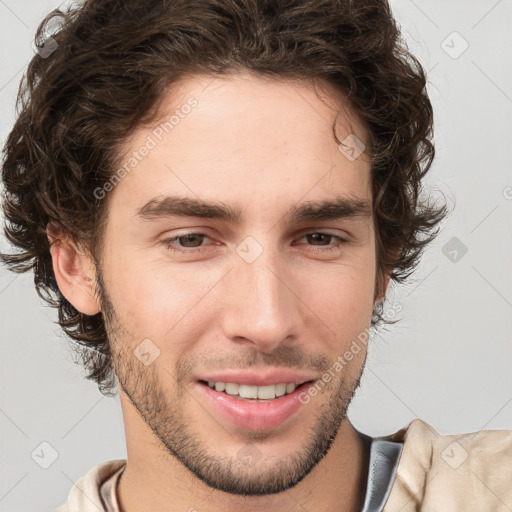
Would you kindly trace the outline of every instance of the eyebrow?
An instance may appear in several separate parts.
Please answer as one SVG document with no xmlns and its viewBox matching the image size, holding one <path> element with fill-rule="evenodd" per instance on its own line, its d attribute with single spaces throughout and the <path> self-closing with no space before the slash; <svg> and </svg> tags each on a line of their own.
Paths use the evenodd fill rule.
<svg viewBox="0 0 512 512">
<path fill-rule="evenodd" d="M 222 202 L 209 202 L 189 197 L 175 196 L 156 196 L 137 211 L 135 217 L 140 220 L 147 221 L 176 216 L 181 217 L 188 217 L 216 219 L 239 225 L 243 220 L 242 209 L 237 205 L 228 205 Z M 372 210 L 367 201 L 350 196 L 344 196 L 333 200 L 325 200 L 307 201 L 297 205 L 293 205 L 285 215 L 293 223 L 316 220 L 332 220 L 351 217 L 372 217 Z"/>
</svg>

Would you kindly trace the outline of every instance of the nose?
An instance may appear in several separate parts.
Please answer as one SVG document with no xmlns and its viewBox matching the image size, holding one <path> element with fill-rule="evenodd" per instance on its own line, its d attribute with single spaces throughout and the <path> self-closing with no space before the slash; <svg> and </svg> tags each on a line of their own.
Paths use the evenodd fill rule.
<svg viewBox="0 0 512 512">
<path fill-rule="evenodd" d="M 257 260 L 250 263 L 243 261 L 237 261 L 235 267 L 229 274 L 229 279 L 223 292 L 227 294 L 222 302 L 227 306 L 223 311 L 223 329 L 227 338 L 237 342 L 242 342 L 252 346 L 262 352 L 270 352 L 290 338 L 295 338 L 301 327 L 301 321 L 299 307 L 300 302 L 297 296 L 296 285 L 292 273 L 285 270 L 286 265 L 281 264 L 278 256 L 271 255 L 269 251 L 264 251 Z"/>
</svg>

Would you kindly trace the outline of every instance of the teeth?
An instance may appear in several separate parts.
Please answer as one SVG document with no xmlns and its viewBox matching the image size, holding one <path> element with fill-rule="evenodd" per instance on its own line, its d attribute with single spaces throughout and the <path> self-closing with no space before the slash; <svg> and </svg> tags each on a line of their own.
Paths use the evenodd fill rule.
<svg viewBox="0 0 512 512">
<path fill-rule="evenodd" d="M 225 383 L 221 382 L 216 382 L 218 383 L 213 383 L 217 392 L 218 390 L 219 392 L 224 391 L 226 387 Z M 214 387 L 212 386 L 210 386 L 210 382 L 208 383 L 210 387 Z"/>
<path fill-rule="evenodd" d="M 259 386 L 255 386 L 242 384 L 208 381 L 208 386 L 213 389 L 220 392 L 223 391 L 232 396 L 238 396 L 242 398 L 249 399 L 271 400 L 292 392 L 296 389 L 296 385 L 293 383 L 280 383 L 275 385 Z"/>
<path fill-rule="evenodd" d="M 238 395 L 241 397 L 246 398 L 257 399 L 258 397 L 258 387 L 249 385 L 241 384 L 240 386 L 239 384 Z"/>
<path fill-rule="evenodd" d="M 225 392 L 230 395 L 238 395 L 239 391 L 239 385 L 235 383 L 225 383 Z"/>
<path fill-rule="evenodd" d="M 285 395 L 287 386 L 286 384 L 282 383 L 283 384 L 279 384 L 275 385 L 275 393 L 276 397 L 282 396 Z"/>
<path fill-rule="evenodd" d="M 258 387 L 254 386 L 257 392 L 257 398 L 262 399 L 273 399 L 277 396 L 275 390 L 276 386 L 274 385 L 270 385 L 266 386 L 262 386 Z M 241 396 L 243 396 L 242 393 Z"/>
</svg>

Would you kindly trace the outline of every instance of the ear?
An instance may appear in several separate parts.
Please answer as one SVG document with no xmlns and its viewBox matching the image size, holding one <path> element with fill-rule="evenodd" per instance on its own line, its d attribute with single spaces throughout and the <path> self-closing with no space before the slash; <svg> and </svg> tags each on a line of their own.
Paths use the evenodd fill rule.
<svg viewBox="0 0 512 512">
<path fill-rule="evenodd" d="M 376 281 L 376 287 L 375 298 L 374 303 L 376 304 L 383 301 L 385 297 L 391 279 L 391 275 L 394 269 L 394 268 L 388 269 L 381 271 Z M 395 248 L 391 250 L 392 261 L 396 261 L 396 259 L 399 255 L 399 249 Z"/>
<path fill-rule="evenodd" d="M 96 268 L 92 259 L 86 252 L 78 248 L 69 236 L 61 229 L 49 223 L 46 230 L 47 235 L 50 242 L 50 251 L 52 259 L 52 264 L 55 276 L 59 289 L 64 297 L 80 312 L 87 315 L 93 315 L 100 312 L 100 306 L 95 294 L 95 284 Z"/>
<path fill-rule="evenodd" d="M 391 271 L 381 274 L 381 275 L 377 282 L 377 289 L 376 294 L 375 303 L 381 302 L 384 298 L 386 294 L 389 284 L 391 277 Z"/>
</svg>

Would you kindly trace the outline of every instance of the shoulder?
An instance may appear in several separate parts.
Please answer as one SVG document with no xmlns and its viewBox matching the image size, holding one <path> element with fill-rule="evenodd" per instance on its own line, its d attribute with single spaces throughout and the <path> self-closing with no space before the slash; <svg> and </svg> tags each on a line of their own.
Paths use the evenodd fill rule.
<svg viewBox="0 0 512 512">
<path fill-rule="evenodd" d="M 99 464 L 93 467 L 84 475 L 78 479 L 71 489 L 67 498 L 66 502 L 59 506 L 54 512 L 96 512 L 104 510 L 100 493 L 101 485 L 126 465 L 126 459 L 119 459 L 117 460 L 110 460 Z"/>
<path fill-rule="evenodd" d="M 512 508 L 512 430 L 484 430 L 465 434 L 441 435 L 429 424 L 419 419 L 414 419 L 409 425 L 390 435 L 382 438 L 393 441 L 403 442 L 403 447 L 390 495 L 385 507 L 385 512 L 413 512 L 421 510 L 443 510 L 471 512 L 484 510 L 488 512 L 510 512 Z"/>
</svg>

